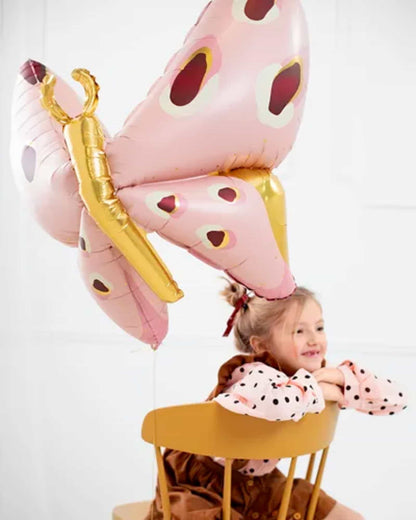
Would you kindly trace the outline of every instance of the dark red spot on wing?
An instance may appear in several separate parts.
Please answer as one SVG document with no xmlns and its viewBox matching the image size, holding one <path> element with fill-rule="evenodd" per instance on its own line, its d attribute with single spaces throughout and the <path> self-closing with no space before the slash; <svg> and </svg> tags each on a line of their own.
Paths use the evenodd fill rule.
<svg viewBox="0 0 416 520">
<path fill-rule="evenodd" d="M 269 106 L 269 110 L 275 115 L 279 115 L 291 100 L 292 100 L 299 88 L 301 80 L 301 69 L 300 64 L 296 61 L 292 66 L 285 69 L 278 74 L 274 80 L 272 85 Z"/>
<path fill-rule="evenodd" d="M 79 238 L 79 247 L 82 251 L 86 251 L 87 250 L 86 243 L 85 239 L 81 236 Z"/>
<path fill-rule="evenodd" d="M 172 213 L 176 208 L 176 199 L 174 195 L 170 195 L 161 199 L 157 204 L 158 208 L 168 213 Z"/>
<path fill-rule="evenodd" d="M 193 101 L 198 94 L 207 69 L 207 60 L 206 55 L 203 51 L 194 56 L 192 60 L 179 72 L 172 85 L 170 95 L 171 102 L 178 106 L 183 106 L 188 104 Z"/>
<path fill-rule="evenodd" d="M 46 67 L 42 64 L 36 61 L 28 59 L 20 68 L 20 73 L 27 82 L 33 85 L 42 82 L 42 81 L 46 74 Z"/>
<path fill-rule="evenodd" d="M 100 292 L 106 294 L 110 292 L 110 290 L 102 281 L 98 279 L 94 279 L 92 284 L 95 289 Z"/>
<path fill-rule="evenodd" d="M 244 10 L 245 15 L 250 19 L 256 21 L 263 20 L 270 10 L 274 5 L 274 0 L 247 0 Z"/>
<path fill-rule="evenodd" d="M 206 234 L 208 239 L 214 247 L 219 247 L 223 242 L 226 236 L 224 231 L 210 231 Z"/>
<path fill-rule="evenodd" d="M 35 149 L 29 146 L 26 146 L 23 151 L 22 156 L 21 162 L 24 174 L 28 182 L 33 182 L 36 166 L 36 154 Z"/>
<path fill-rule="evenodd" d="M 236 199 L 237 195 L 236 191 L 231 188 L 227 187 L 225 188 L 221 188 L 218 192 L 219 197 L 220 197 L 228 202 L 232 202 Z"/>
</svg>

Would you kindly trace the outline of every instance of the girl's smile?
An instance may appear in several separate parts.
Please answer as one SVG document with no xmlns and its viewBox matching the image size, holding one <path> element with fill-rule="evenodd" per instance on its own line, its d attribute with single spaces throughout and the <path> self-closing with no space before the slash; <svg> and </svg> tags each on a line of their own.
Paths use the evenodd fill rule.
<svg viewBox="0 0 416 520">
<path fill-rule="evenodd" d="M 302 353 L 301 355 L 307 357 L 313 357 L 318 356 L 320 355 L 320 351 L 319 349 L 317 350 L 310 350 Z"/>
</svg>

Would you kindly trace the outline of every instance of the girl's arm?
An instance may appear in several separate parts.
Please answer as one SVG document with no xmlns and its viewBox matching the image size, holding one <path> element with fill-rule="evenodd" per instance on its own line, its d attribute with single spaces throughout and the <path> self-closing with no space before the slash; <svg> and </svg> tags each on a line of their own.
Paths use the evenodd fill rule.
<svg viewBox="0 0 416 520">
<path fill-rule="evenodd" d="M 407 398 L 402 386 L 388 379 L 382 379 L 373 374 L 369 371 L 348 360 L 342 363 L 338 368 L 342 373 L 344 378 L 343 392 L 344 396 L 343 407 L 352 408 L 371 415 L 393 415 L 406 408 Z"/>
<path fill-rule="evenodd" d="M 339 401 L 340 408 L 352 408 L 371 415 L 392 415 L 406 408 L 406 397 L 405 392 L 401 386 L 389 379 L 380 379 L 369 371 L 359 366 L 351 361 L 344 361 L 341 365 L 336 368 L 325 367 L 314 372 L 314 376 L 320 384 L 330 383 L 339 387 L 342 391 L 342 397 Z"/>
<path fill-rule="evenodd" d="M 303 369 L 299 370 L 290 378 L 280 371 L 259 362 L 245 364 L 241 367 L 236 368 L 232 375 L 229 387 L 214 399 L 222 406 L 233 412 L 273 421 L 293 420 L 298 421 L 307 413 L 318 413 L 323 410 L 325 404 L 322 392 L 316 380 L 310 373 Z"/>
</svg>

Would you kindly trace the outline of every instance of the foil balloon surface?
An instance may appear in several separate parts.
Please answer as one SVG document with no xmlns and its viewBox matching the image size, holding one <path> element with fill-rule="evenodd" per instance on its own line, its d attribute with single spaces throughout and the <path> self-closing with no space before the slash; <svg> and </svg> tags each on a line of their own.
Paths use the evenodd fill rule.
<svg viewBox="0 0 416 520">
<path fill-rule="evenodd" d="M 41 102 L 41 92 L 52 72 L 40 63 L 30 60 L 22 66 L 15 89 L 12 152 L 17 179 L 38 221 L 53 237 L 69 245 L 79 246 L 81 271 L 87 287 L 103 309 L 119 326 L 138 339 L 157 347 L 167 333 L 167 302 L 181 297 L 167 297 L 163 289 L 176 286 L 156 252 L 149 253 L 145 233 L 155 232 L 212 266 L 222 270 L 260 296 L 271 299 L 287 297 L 296 288 L 288 263 L 284 193 L 279 181 L 271 172 L 285 157 L 294 143 L 301 119 L 305 98 L 308 73 L 308 41 L 304 14 L 299 0 L 214 0 L 208 4 L 187 36 L 183 46 L 173 57 L 144 100 L 131 113 L 120 132 L 112 138 L 101 131 L 99 121 L 91 114 L 87 123 L 83 120 L 73 146 L 68 130 L 63 136 L 62 126 L 79 119 L 85 110 L 70 87 L 57 76 L 53 94 L 58 106 L 62 107 L 68 119 L 59 123 Z M 150 275 L 136 265 L 133 234 L 137 239 L 137 255 L 144 255 L 150 262 Z M 94 191 L 102 167 L 105 172 L 107 196 L 98 196 Z M 93 198 L 89 198 L 79 173 L 80 163 L 85 163 Z M 85 127 L 95 128 L 93 160 L 84 160 L 92 148 Z M 131 231 L 126 233 L 123 219 L 128 220 Z"/>
</svg>

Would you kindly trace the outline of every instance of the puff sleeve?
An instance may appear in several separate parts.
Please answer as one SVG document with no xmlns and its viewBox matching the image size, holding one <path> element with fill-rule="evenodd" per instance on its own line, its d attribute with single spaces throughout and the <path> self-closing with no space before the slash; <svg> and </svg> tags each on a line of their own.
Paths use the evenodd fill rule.
<svg viewBox="0 0 416 520">
<path fill-rule="evenodd" d="M 344 400 L 341 407 L 352 408 L 371 415 L 393 415 L 406 408 L 407 399 L 405 390 L 398 384 L 389 379 L 382 379 L 351 361 L 347 360 L 342 363 L 338 368 L 343 374 L 345 379 L 344 388 Z"/>
<path fill-rule="evenodd" d="M 262 363 L 256 362 L 246 364 L 236 369 L 232 375 L 231 384 L 225 391 L 213 399 L 223 407 L 233 412 L 273 421 L 280 421 L 291 420 L 298 421 L 307 413 L 319 413 L 324 409 L 325 405 L 321 389 L 313 376 L 304 369 L 300 369 L 290 378 L 282 372 Z"/>
</svg>

